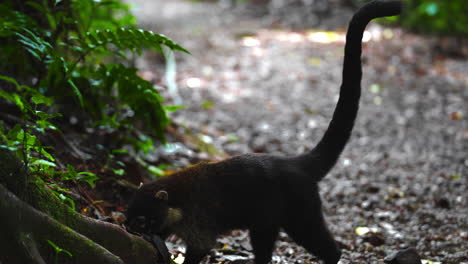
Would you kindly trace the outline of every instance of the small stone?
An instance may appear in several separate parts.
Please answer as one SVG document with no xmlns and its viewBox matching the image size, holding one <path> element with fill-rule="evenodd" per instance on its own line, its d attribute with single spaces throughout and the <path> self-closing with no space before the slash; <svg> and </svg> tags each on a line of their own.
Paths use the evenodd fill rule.
<svg viewBox="0 0 468 264">
<path fill-rule="evenodd" d="M 421 264 L 421 258 L 415 248 L 408 248 L 395 252 L 385 257 L 384 262 L 390 264 Z"/>
<path fill-rule="evenodd" d="M 442 197 L 435 200 L 436 207 L 446 209 L 450 209 L 451 205 L 450 206 L 450 201 L 446 198 L 444 197 Z"/>
<path fill-rule="evenodd" d="M 380 191 L 380 187 L 378 186 L 372 185 L 368 185 L 366 186 L 365 187 L 365 191 L 369 193 L 378 193 Z"/>
</svg>

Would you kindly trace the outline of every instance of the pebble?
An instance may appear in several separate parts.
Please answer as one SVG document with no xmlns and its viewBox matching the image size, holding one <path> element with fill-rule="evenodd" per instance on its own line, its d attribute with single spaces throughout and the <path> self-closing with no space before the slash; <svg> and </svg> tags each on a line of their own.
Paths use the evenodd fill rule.
<svg viewBox="0 0 468 264">
<path fill-rule="evenodd" d="M 415 248 L 407 248 L 393 253 L 384 258 L 384 262 L 390 264 L 421 264 L 421 258 Z"/>
</svg>

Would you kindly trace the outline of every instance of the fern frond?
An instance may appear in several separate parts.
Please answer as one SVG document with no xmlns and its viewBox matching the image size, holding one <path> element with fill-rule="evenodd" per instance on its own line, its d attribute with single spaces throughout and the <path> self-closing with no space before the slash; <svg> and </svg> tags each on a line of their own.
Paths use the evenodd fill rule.
<svg viewBox="0 0 468 264">
<path fill-rule="evenodd" d="M 18 40 L 29 53 L 39 60 L 41 60 L 45 55 L 50 54 L 53 49 L 52 45 L 48 42 L 44 40 L 28 29 L 26 28 L 21 28 L 20 31 L 15 32 L 15 34 L 18 38 Z"/>
<path fill-rule="evenodd" d="M 116 30 L 97 30 L 86 33 L 87 39 L 82 41 L 81 45 L 89 50 L 92 50 L 98 48 L 107 48 L 111 44 L 115 46 L 119 49 L 125 49 L 140 53 L 142 48 L 152 48 L 162 53 L 161 45 L 166 46 L 172 50 L 176 50 L 190 54 L 187 50 L 182 47 L 169 38 L 163 35 L 140 29 L 130 28 L 120 28 Z"/>
<path fill-rule="evenodd" d="M 134 111 L 134 118 L 143 120 L 146 127 L 152 130 L 161 141 L 164 141 L 164 129 L 169 123 L 169 119 L 165 110 L 162 104 L 163 98 L 159 94 L 152 83 L 140 77 L 137 73 L 137 69 L 128 67 L 121 64 L 111 64 L 107 65 L 101 65 L 97 72 L 105 85 L 115 87 L 117 93 L 114 93 L 122 104 L 126 105 Z"/>
<path fill-rule="evenodd" d="M 45 104 L 50 106 L 52 102 L 52 99 L 43 95 L 37 90 L 32 88 L 27 85 L 22 85 L 17 82 L 17 80 L 11 77 L 3 75 L 0 75 L 0 80 L 10 83 L 14 85 L 15 89 L 18 93 L 14 92 L 10 92 L 0 89 L 0 97 L 5 99 L 17 105 L 19 109 L 23 112 L 28 111 L 33 111 L 33 108 L 26 97 L 30 97 L 31 101 L 37 104 Z"/>
<path fill-rule="evenodd" d="M 32 19 L 28 16 L 18 11 L 11 9 L 8 5 L 4 4 L 0 4 L 0 37 L 4 37 L 13 35 L 17 32 L 21 31 L 21 29 L 29 28 L 30 29 L 34 29 L 38 27 L 37 22 Z"/>
</svg>

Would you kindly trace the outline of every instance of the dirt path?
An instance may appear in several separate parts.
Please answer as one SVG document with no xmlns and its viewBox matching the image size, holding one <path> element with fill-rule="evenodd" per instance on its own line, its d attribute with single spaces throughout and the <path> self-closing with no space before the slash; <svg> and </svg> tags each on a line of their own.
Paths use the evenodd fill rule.
<svg viewBox="0 0 468 264">
<path fill-rule="evenodd" d="M 468 61 L 447 59 L 432 53 L 428 40 L 396 30 L 384 30 L 375 24 L 368 28 L 374 38 L 364 46 L 365 63 L 361 109 L 353 136 L 339 163 L 321 185 L 325 211 L 332 231 L 345 248 L 343 263 L 381 263 L 384 256 L 393 251 L 409 246 L 416 247 L 424 259 L 446 263 L 468 263 L 468 257 L 465 252 L 468 238 L 468 199 L 466 194 L 468 168 Z M 173 117 L 175 121 L 202 133 L 205 140 L 231 154 L 258 152 L 295 154 L 310 148 L 320 137 L 328 124 L 337 99 L 341 70 L 344 32 L 293 32 L 265 27 L 267 19 L 244 16 L 213 3 L 196 3 L 177 0 L 140 1 L 135 11 L 144 27 L 168 35 L 190 51 L 192 56 L 177 54 L 177 81 L 180 95 L 188 109 L 179 112 Z M 282 234 L 275 253 L 274 263 L 309 263 L 314 260 Z M 220 243 L 228 243 L 240 253 L 213 253 L 207 263 L 240 260 L 251 257 L 244 233 L 239 231 L 238 236 L 224 238 Z M 138 62 L 149 72 L 154 72 L 155 55 L 147 55 L 144 61 Z M 373 231 L 361 237 L 354 231 L 358 227 L 369 227 Z"/>
</svg>

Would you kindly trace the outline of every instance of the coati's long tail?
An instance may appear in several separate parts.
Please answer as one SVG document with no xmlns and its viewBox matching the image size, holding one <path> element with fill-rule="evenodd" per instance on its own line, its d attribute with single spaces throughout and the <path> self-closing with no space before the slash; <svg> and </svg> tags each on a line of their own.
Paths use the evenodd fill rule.
<svg viewBox="0 0 468 264">
<path fill-rule="evenodd" d="M 344 53 L 344 58 L 342 80 L 339 99 L 333 115 L 333 117 L 326 132 L 315 148 L 301 157 L 305 165 L 310 164 L 314 164 L 312 168 L 315 180 L 319 180 L 323 178 L 335 164 L 350 137 L 358 111 L 361 91 L 361 84 L 362 72 L 361 59 L 362 39 L 365 28 L 370 21 L 375 18 L 397 15 L 401 13 L 402 7 L 402 2 L 398 0 L 377 0 L 368 3 L 358 10 L 351 20 L 348 28 Z"/>
</svg>

